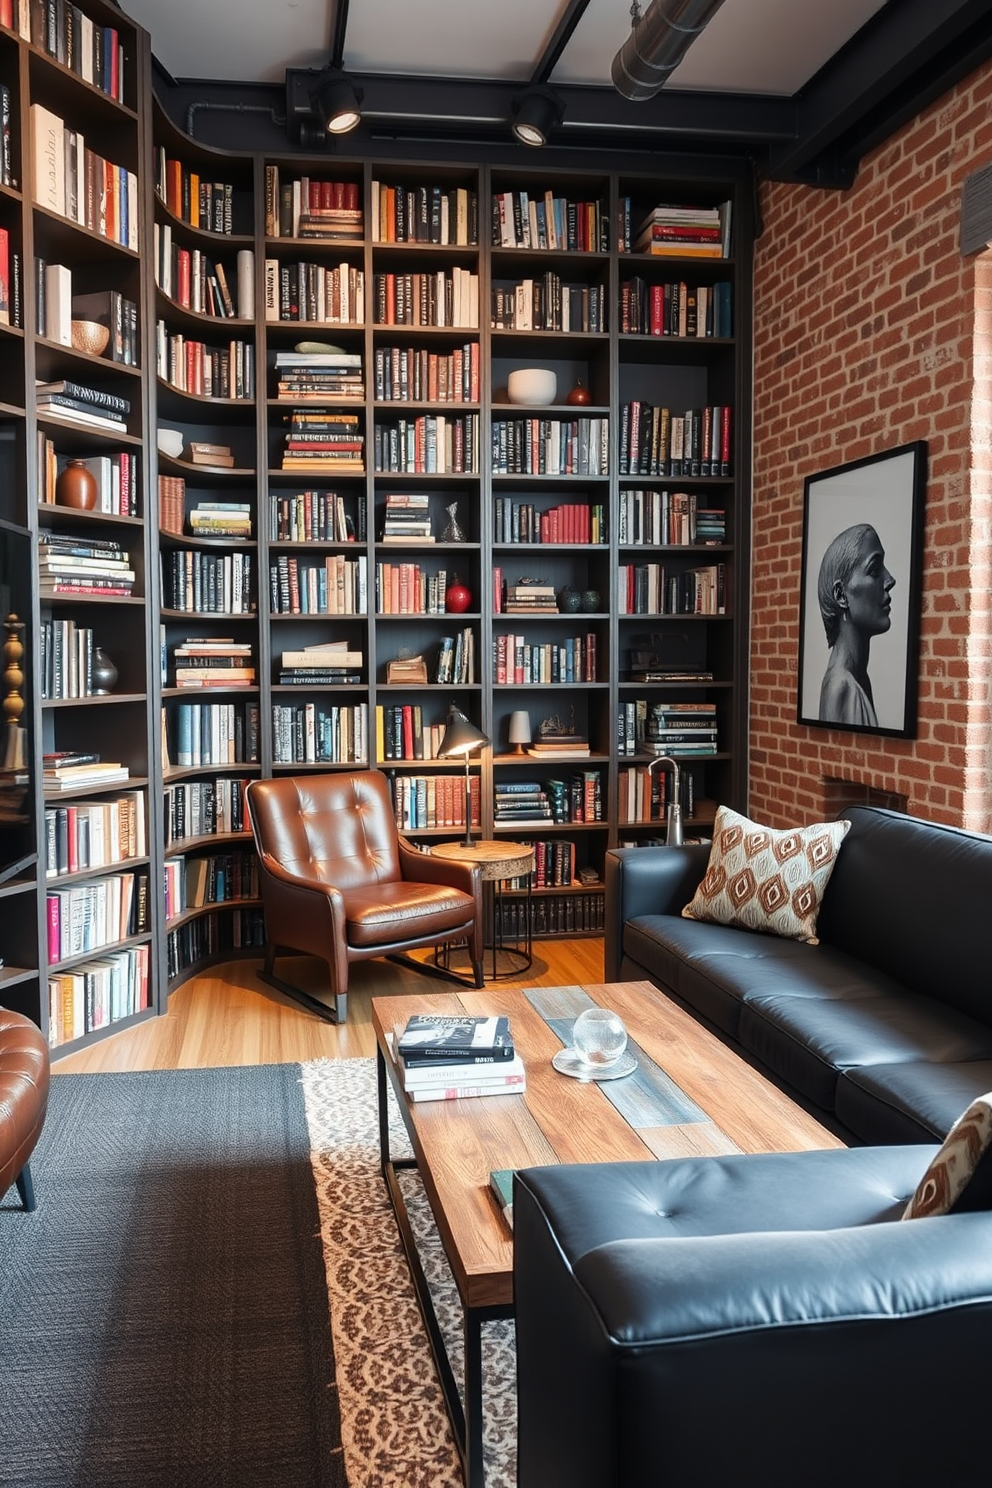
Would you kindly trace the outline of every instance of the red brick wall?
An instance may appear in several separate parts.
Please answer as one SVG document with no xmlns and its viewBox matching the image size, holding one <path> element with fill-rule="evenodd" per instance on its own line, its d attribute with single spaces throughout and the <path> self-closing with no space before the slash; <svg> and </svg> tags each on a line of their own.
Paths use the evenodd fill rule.
<svg viewBox="0 0 992 1488">
<path fill-rule="evenodd" d="M 760 193 L 764 227 L 756 252 L 750 813 L 772 826 L 816 819 L 825 811 L 824 777 L 838 777 L 906 795 L 911 814 L 992 831 L 990 752 L 992 405 L 992 279 L 987 254 L 962 258 L 958 245 L 961 187 L 967 174 L 992 160 L 992 65 L 979 70 L 863 161 L 852 189 L 842 192 L 765 182 Z M 906 741 L 802 726 L 796 723 L 803 484 L 809 474 L 917 439 L 929 441 L 922 607 L 918 737 Z"/>
</svg>

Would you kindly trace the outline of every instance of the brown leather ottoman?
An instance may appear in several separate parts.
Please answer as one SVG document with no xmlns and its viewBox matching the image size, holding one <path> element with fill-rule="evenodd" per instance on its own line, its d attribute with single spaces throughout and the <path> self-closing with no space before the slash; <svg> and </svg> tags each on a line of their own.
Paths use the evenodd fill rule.
<svg viewBox="0 0 992 1488">
<path fill-rule="evenodd" d="M 25 1210 L 34 1210 L 35 1202 L 29 1166 L 29 1159 L 42 1129 L 46 1113 L 50 1074 L 49 1051 L 43 1035 L 36 1025 L 23 1015 L 0 1007 L 0 1198 L 15 1182 Z"/>
</svg>

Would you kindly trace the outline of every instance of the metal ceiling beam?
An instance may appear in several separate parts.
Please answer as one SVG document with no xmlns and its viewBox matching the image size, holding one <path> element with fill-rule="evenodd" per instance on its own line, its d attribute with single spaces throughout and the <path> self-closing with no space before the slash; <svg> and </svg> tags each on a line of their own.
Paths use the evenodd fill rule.
<svg viewBox="0 0 992 1488">
<path fill-rule="evenodd" d="M 535 66 L 531 79 L 532 86 L 545 84 L 549 82 L 552 73 L 567 45 L 588 7 L 590 0 L 568 0 L 566 7 L 548 44 Z"/>
<path fill-rule="evenodd" d="M 349 0 L 337 0 L 330 50 L 330 67 L 337 69 L 344 69 L 344 55 L 349 14 Z"/>
<path fill-rule="evenodd" d="M 827 186 L 849 186 L 863 155 L 992 54 L 992 29 L 989 0 L 890 0 L 796 96 L 796 137 L 785 147 L 773 144 L 768 154 L 767 173 L 774 179 L 808 181 Z"/>
</svg>

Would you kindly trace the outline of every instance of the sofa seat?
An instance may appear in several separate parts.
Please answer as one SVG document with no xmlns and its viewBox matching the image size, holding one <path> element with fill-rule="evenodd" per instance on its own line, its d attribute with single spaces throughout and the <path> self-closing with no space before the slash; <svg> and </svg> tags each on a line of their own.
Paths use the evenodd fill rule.
<svg viewBox="0 0 992 1488">
<path fill-rule="evenodd" d="M 653 1482 L 676 1488 L 829 1488 L 846 1480 L 894 1488 L 987 1483 L 987 1457 L 970 1422 L 982 1418 L 985 1380 L 976 1365 L 992 1318 L 992 1213 L 977 1212 L 895 1223 L 937 1147 L 924 1145 L 544 1168 L 517 1173 L 514 1202 L 514 1273 L 518 1375 L 520 1488 L 638 1488 Z"/>
<path fill-rule="evenodd" d="M 992 1090 L 992 1059 L 979 1059 L 954 1063 L 934 1064 L 928 1061 L 882 1064 L 842 1072 L 836 1088 L 836 1112 L 839 1120 L 854 1132 L 873 1131 L 876 1140 L 897 1143 L 928 1141 L 946 1134 L 952 1124 L 976 1097 Z"/>
</svg>

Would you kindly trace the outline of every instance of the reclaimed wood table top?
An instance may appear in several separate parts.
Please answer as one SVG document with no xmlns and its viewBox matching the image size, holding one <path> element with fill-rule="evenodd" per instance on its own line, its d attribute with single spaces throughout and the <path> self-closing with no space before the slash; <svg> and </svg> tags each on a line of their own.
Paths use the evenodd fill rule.
<svg viewBox="0 0 992 1488">
<path fill-rule="evenodd" d="M 488 1184 L 491 1170 L 561 1163 L 613 1162 L 739 1152 L 791 1151 L 843 1147 L 843 1143 L 651 983 L 632 982 L 557 988 L 488 986 L 483 990 L 372 998 L 372 1018 L 379 1049 L 400 1108 L 464 1307 L 512 1305 L 512 1237 Z M 525 1062 L 527 1082 L 525 1093 L 411 1103 L 404 1097 L 388 1037 L 415 1013 L 508 1015 L 516 1049 Z M 572 1018 L 591 1003 L 610 1008 L 622 1016 L 639 1067 L 627 1079 L 587 1083 L 558 1073 L 550 1062 L 567 1040 Z"/>
<path fill-rule="evenodd" d="M 495 880 L 520 876 L 532 872 L 534 867 L 534 849 L 532 845 L 508 841 L 480 840 L 469 845 L 464 843 L 442 843 L 431 846 L 431 856 L 479 865 L 483 880 Z"/>
</svg>

